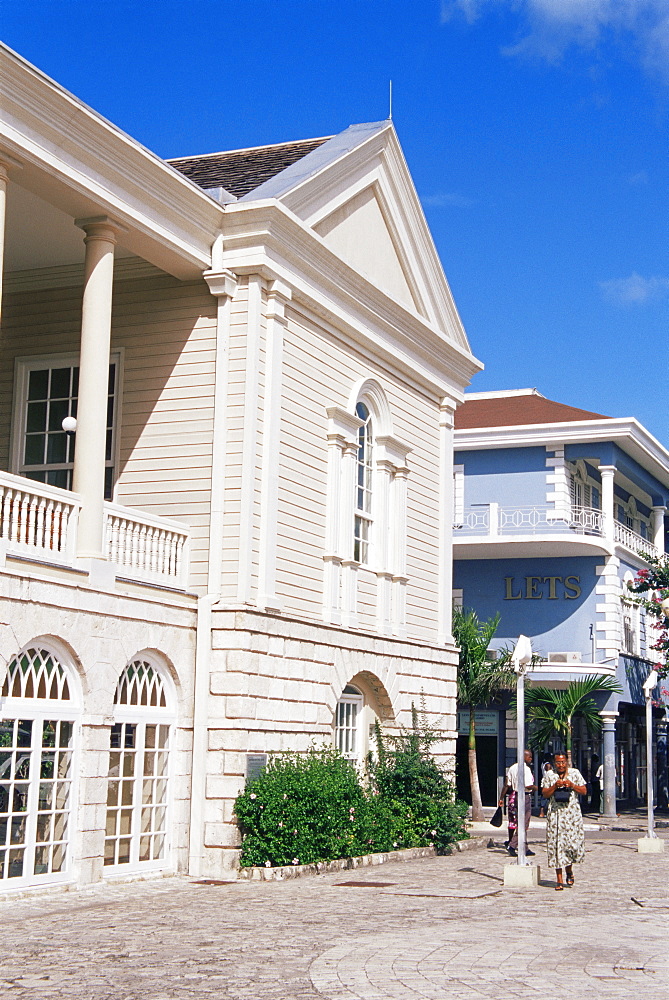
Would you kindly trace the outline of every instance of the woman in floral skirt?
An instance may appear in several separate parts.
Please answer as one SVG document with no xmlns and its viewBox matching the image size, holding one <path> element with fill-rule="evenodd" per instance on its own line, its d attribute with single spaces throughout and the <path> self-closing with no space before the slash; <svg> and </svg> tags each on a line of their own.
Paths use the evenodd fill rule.
<svg viewBox="0 0 669 1000">
<path fill-rule="evenodd" d="M 572 865 L 582 863 L 585 857 L 585 840 L 582 814 L 578 797 L 586 794 L 586 781 L 576 768 L 568 768 L 566 754 L 555 754 L 553 760 L 553 769 L 544 773 L 542 784 L 543 795 L 548 803 L 546 822 L 546 843 L 549 866 L 556 869 L 556 890 L 563 891 L 563 868 L 565 869 L 567 886 L 573 886 L 574 880 Z M 555 795 L 557 790 L 559 799 L 567 795 L 567 801 L 556 800 Z"/>
</svg>

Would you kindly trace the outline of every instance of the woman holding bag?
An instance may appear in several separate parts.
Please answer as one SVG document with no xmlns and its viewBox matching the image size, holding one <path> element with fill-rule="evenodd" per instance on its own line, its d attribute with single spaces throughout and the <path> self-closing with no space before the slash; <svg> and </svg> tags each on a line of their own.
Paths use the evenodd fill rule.
<svg viewBox="0 0 669 1000">
<path fill-rule="evenodd" d="M 585 840 L 582 814 L 578 796 L 585 795 L 587 790 L 585 780 L 577 768 L 568 768 L 566 754 L 558 753 L 553 757 L 554 769 L 546 771 L 542 781 L 543 794 L 548 803 L 546 822 L 546 843 L 549 866 L 556 869 L 556 891 L 563 891 L 563 868 L 565 869 L 567 886 L 573 886 L 574 880 L 572 865 L 583 862 L 585 857 Z"/>
</svg>

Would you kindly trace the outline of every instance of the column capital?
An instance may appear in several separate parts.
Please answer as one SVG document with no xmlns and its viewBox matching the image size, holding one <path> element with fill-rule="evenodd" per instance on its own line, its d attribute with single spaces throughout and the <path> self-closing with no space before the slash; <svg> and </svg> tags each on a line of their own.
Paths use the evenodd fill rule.
<svg viewBox="0 0 669 1000">
<path fill-rule="evenodd" d="M 613 724 L 619 715 L 619 711 L 607 710 L 603 710 L 599 712 L 602 719 L 604 725 Z"/>
<path fill-rule="evenodd" d="M 601 475 L 613 476 L 616 470 L 616 466 L 612 465 L 599 465 L 598 470 Z"/>
<path fill-rule="evenodd" d="M 217 298 L 232 298 L 236 291 L 238 280 L 236 275 L 231 271 L 224 269 L 219 271 L 209 270 L 204 272 L 203 276 L 209 288 L 210 293 Z"/>
<path fill-rule="evenodd" d="M 22 164 L 7 155 L 3 153 L 4 154 L 0 154 L 0 180 L 6 183 L 9 179 L 11 173 L 22 169 Z"/>
<path fill-rule="evenodd" d="M 116 237 L 123 232 L 127 232 L 127 228 L 115 220 L 105 215 L 75 219 L 74 224 L 86 233 L 84 242 L 93 239 L 103 239 L 116 244 Z"/>
</svg>

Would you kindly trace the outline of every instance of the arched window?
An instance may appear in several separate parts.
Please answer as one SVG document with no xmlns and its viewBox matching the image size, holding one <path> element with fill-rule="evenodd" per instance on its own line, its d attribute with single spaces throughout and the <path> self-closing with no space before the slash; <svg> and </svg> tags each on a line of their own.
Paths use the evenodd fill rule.
<svg viewBox="0 0 669 1000">
<path fill-rule="evenodd" d="M 110 868 L 125 867 L 140 869 L 164 867 L 168 855 L 168 829 L 170 755 L 174 716 L 167 679 L 156 663 L 146 655 L 141 655 L 129 662 L 119 677 L 114 700 L 114 721 L 111 729 L 104 865 Z"/>
<path fill-rule="evenodd" d="M 73 760 L 78 712 L 73 677 L 56 652 L 36 643 L 10 661 L 1 692 L 3 717 L 0 723 L 0 880 L 15 886 L 62 880 L 68 870 L 70 830 L 74 796 L 73 779 Z"/>
<path fill-rule="evenodd" d="M 356 561 L 366 565 L 369 561 L 372 527 L 373 440 L 373 430 L 372 419 L 368 408 L 362 401 L 356 405 L 356 414 L 362 422 L 358 432 L 358 439 L 355 508 L 354 527 L 354 551 L 353 556 Z"/>
</svg>

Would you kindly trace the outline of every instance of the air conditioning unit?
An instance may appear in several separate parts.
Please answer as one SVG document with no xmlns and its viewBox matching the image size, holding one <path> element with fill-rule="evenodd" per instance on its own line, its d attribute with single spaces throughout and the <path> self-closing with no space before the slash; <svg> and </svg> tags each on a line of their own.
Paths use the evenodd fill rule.
<svg viewBox="0 0 669 1000">
<path fill-rule="evenodd" d="M 549 662 L 570 664 L 571 663 L 582 663 L 582 653 L 579 651 L 563 651 L 561 652 L 550 652 L 548 655 Z"/>
</svg>

